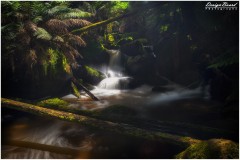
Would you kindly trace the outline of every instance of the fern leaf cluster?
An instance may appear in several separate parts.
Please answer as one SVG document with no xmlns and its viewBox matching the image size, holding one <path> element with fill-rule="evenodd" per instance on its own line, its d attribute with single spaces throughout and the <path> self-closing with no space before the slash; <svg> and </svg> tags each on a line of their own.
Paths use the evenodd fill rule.
<svg viewBox="0 0 240 160">
<path fill-rule="evenodd" d="M 34 36 L 38 37 L 36 38 L 38 39 L 47 40 L 51 40 L 52 38 L 52 37 L 44 28 L 38 27 L 36 31 L 35 33 L 34 31 Z"/>
<path fill-rule="evenodd" d="M 69 34 L 68 37 L 70 42 L 79 46 L 81 46 L 85 47 L 86 46 L 86 42 L 79 36 L 71 34 Z"/>
<path fill-rule="evenodd" d="M 56 17 L 59 19 L 63 19 L 76 18 L 86 18 L 94 16 L 91 14 L 92 13 L 81 11 L 83 10 L 75 9 L 73 10 L 70 11 L 70 12 L 62 14 L 57 15 Z"/>
<path fill-rule="evenodd" d="M 46 25 L 47 27 L 51 32 L 64 34 L 68 33 L 67 26 L 63 21 L 56 19 L 50 19 L 50 20 L 46 22 Z"/>
<path fill-rule="evenodd" d="M 62 22 L 66 22 L 64 23 L 69 27 L 82 27 L 92 24 L 92 23 L 86 20 L 82 19 L 67 19 Z"/>
</svg>

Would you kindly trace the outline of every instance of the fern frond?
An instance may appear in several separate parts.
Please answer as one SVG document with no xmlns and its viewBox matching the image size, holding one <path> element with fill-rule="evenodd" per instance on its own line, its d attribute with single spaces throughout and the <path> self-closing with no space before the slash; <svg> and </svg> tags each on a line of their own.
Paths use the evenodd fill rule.
<svg viewBox="0 0 240 160">
<path fill-rule="evenodd" d="M 73 63 L 77 62 L 76 61 L 75 57 L 69 50 L 65 50 L 64 53 L 65 56 L 68 61 L 68 62 Z"/>
<path fill-rule="evenodd" d="M 71 9 L 66 6 L 56 6 L 52 8 L 47 11 L 47 14 L 50 16 L 55 16 L 61 13 L 62 14 L 69 12 Z"/>
<path fill-rule="evenodd" d="M 47 20 L 46 25 L 51 32 L 57 33 L 61 33 L 63 34 L 68 33 L 67 27 L 66 23 L 60 20 L 56 19 L 52 19 L 48 21 Z"/>
<path fill-rule="evenodd" d="M 28 32 L 22 27 L 21 27 L 18 32 L 17 37 L 17 38 L 20 42 L 21 44 L 25 45 L 29 45 L 31 40 L 31 38 Z"/>
<path fill-rule="evenodd" d="M 27 21 L 29 22 L 26 22 L 24 26 L 27 31 L 32 32 L 32 33 L 37 31 L 38 28 L 36 24 L 31 21 Z"/>
<path fill-rule="evenodd" d="M 44 29 L 40 27 L 38 27 L 36 31 L 35 33 L 34 31 L 34 36 L 38 37 L 37 38 L 37 39 L 50 40 L 52 39 L 52 36 Z"/>
<path fill-rule="evenodd" d="M 82 19 L 65 19 L 67 20 L 63 20 L 63 23 L 64 21 L 67 26 L 72 28 L 73 27 L 82 27 L 92 24 L 92 23 L 86 20 Z"/>
<path fill-rule="evenodd" d="M 79 36 L 71 34 L 67 35 L 69 36 L 69 40 L 70 42 L 79 46 L 85 47 L 86 46 L 86 42 Z"/>
<path fill-rule="evenodd" d="M 237 54 L 227 52 L 227 54 L 222 55 L 217 58 L 216 59 L 214 63 L 208 66 L 208 68 L 211 68 L 218 69 L 218 68 L 230 66 L 230 65 L 239 63 L 239 55 Z"/>
<path fill-rule="evenodd" d="M 74 9 L 69 12 L 57 15 L 56 17 L 59 19 L 63 19 L 74 18 L 87 18 L 93 16 L 91 13 L 82 11 L 78 9 Z"/>
<path fill-rule="evenodd" d="M 42 21 L 43 20 L 42 16 L 38 16 L 34 18 L 33 21 L 33 22 L 37 24 L 37 23 Z"/>
<path fill-rule="evenodd" d="M 91 4 L 87 2 L 83 2 L 83 6 L 84 10 L 91 13 L 95 15 L 96 14 L 96 10 L 95 9 Z"/>
<path fill-rule="evenodd" d="M 62 43 L 61 50 L 65 51 L 64 52 L 64 54 L 70 63 L 72 63 L 76 62 L 76 59 L 74 58 L 79 57 L 83 58 L 83 56 L 74 48 L 70 45 L 66 43 Z"/>
<path fill-rule="evenodd" d="M 57 36 L 53 38 L 53 41 L 58 42 L 64 42 L 64 39 L 62 37 L 58 36 Z"/>
</svg>

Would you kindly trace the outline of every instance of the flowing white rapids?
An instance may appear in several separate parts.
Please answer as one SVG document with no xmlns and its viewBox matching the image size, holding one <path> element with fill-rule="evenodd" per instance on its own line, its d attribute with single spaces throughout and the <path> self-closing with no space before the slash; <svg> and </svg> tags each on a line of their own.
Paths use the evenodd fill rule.
<svg viewBox="0 0 240 160">
<path fill-rule="evenodd" d="M 99 88 L 104 89 L 126 89 L 130 78 L 128 77 L 108 77 L 110 78 L 106 78 L 101 81 L 98 86 Z"/>
</svg>

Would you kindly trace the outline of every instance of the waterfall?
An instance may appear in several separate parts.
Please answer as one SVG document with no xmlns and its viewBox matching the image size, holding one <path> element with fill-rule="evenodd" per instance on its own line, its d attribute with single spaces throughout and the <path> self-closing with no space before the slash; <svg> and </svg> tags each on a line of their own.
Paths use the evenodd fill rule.
<svg viewBox="0 0 240 160">
<path fill-rule="evenodd" d="M 126 89 L 127 87 L 127 85 L 129 81 L 130 77 L 109 77 L 104 79 L 99 83 L 98 87 L 104 89 Z"/>
<path fill-rule="evenodd" d="M 109 55 L 110 54 L 109 69 L 115 72 L 120 72 L 122 71 L 121 62 L 121 54 L 119 50 L 108 50 Z"/>
<path fill-rule="evenodd" d="M 97 87 L 101 89 L 126 89 L 129 82 L 131 78 L 129 77 L 123 76 L 122 72 L 121 61 L 121 54 L 119 50 L 109 50 L 107 51 L 110 55 L 109 67 L 108 67 L 106 75 L 107 75 L 107 78 L 103 79 L 98 85 Z"/>
</svg>

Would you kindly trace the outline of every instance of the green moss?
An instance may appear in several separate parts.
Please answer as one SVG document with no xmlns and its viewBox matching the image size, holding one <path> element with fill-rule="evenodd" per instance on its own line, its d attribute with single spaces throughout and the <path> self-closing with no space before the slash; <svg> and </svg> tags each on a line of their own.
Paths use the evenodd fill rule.
<svg viewBox="0 0 240 160">
<path fill-rule="evenodd" d="M 73 115 L 69 115 L 68 118 L 71 122 L 72 121 L 75 119 Z"/>
<path fill-rule="evenodd" d="M 80 93 L 75 84 L 73 83 L 71 83 L 71 86 L 75 95 L 79 98 L 80 97 Z"/>
<path fill-rule="evenodd" d="M 113 35 L 112 34 L 108 34 L 107 37 L 108 42 L 110 43 L 114 43 L 115 40 Z"/>
<path fill-rule="evenodd" d="M 64 119 L 64 116 L 58 116 L 62 119 Z"/>
<path fill-rule="evenodd" d="M 51 98 L 53 99 L 49 99 L 43 100 L 37 103 L 37 105 L 50 108 L 67 108 L 68 104 L 69 106 L 68 102 L 65 101 L 58 98 Z"/>
<path fill-rule="evenodd" d="M 96 70 L 88 66 L 84 66 L 87 71 L 87 73 L 91 75 L 91 76 L 95 76 L 99 77 L 101 75 L 100 72 L 99 72 Z"/>
<path fill-rule="evenodd" d="M 177 155 L 176 158 L 185 159 L 213 159 L 211 158 L 217 159 L 221 158 L 222 159 L 230 159 L 228 158 L 238 159 L 239 157 L 239 145 L 232 141 L 223 139 L 210 139 L 212 140 L 205 141 L 201 141 L 197 143 L 194 143 L 191 145 L 185 150 Z"/>
</svg>

